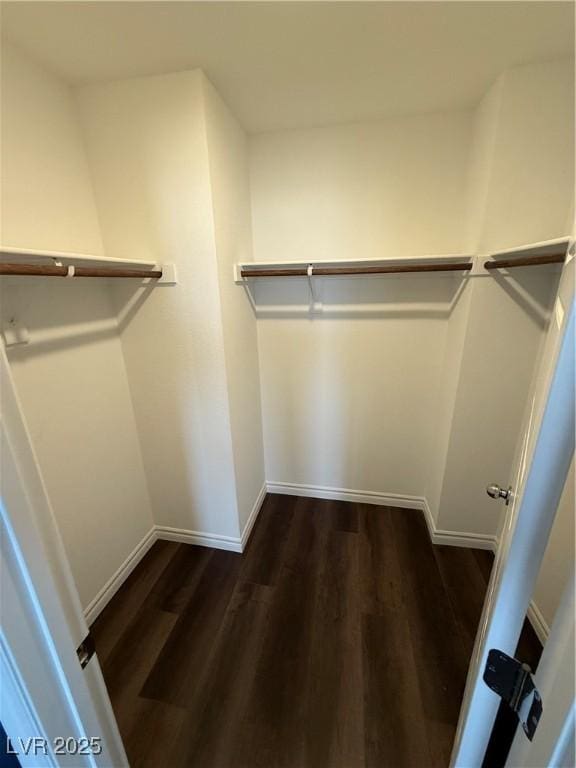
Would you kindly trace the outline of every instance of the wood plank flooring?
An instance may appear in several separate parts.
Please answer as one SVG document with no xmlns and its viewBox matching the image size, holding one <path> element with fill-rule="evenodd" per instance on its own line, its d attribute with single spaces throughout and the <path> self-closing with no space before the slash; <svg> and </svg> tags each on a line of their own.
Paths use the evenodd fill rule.
<svg viewBox="0 0 576 768">
<path fill-rule="evenodd" d="M 432 546 L 420 511 L 274 495 L 268 495 L 244 555 L 163 541 L 157 542 L 92 626 L 102 669 L 132 767 L 273 768 L 419 768 L 448 765 L 468 665 L 491 566 L 492 554 L 473 550 Z"/>
</svg>

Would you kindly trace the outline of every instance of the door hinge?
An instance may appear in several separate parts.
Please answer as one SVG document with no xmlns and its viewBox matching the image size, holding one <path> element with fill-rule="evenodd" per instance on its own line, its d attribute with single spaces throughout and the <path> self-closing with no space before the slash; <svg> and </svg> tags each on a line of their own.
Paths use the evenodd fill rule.
<svg viewBox="0 0 576 768">
<path fill-rule="evenodd" d="M 535 686 L 529 666 L 497 649 L 493 649 L 489 651 L 483 677 L 485 683 L 506 702 L 516 714 L 528 739 L 532 740 L 543 710 L 542 698 Z"/>
<path fill-rule="evenodd" d="M 77 649 L 77 656 L 83 670 L 90 661 L 96 650 L 94 640 L 90 632 L 89 632 Z"/>
</svg>

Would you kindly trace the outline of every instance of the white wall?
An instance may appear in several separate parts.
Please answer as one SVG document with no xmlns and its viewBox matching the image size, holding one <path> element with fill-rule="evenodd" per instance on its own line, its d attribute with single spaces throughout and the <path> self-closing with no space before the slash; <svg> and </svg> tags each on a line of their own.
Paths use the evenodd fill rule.
<svg viewBox="0 0 576 768">
<path fill-rule="evenodd" d="M 496 275 L 476 278 L 469 287 L 471 293 L 465 333 L 465 341 L 457 372 L 458 382 L 438 513 L 437 526 L 443 530 L 492 536 L 497 533 L 503 508 L 487 496 L 485 489 L 491 481 L 506 486 L 513 476 L 512 464 L 543 334 L 547 325 L 548 312 L 553 300 L 556 274 L 538 272 L 532 269 L 506 277 Z"/>
<path fill-rule="evenodd" d="M 9 357 L 20 398 L 83 605 L 87 606 L 153 525 L 122 353 L 116 330 L 115 314 L 106 285 L 101 281 L 66 284 L 54 279 L 2 278 L 2 322 L 14 316 L 30 328 L 30 345 L 9 349 Z M 16 247 L 101 253 L 101 239 L 89 175 L 73 99 L 67 87 L 6 44 L 2 50 L 2 244 Z"/>
<path fill-rule="evenodd" d="M 355 300 L 350 298 L 350 280 L 326 280 L 322 290 L 326 315 L 269 317 L 258 322 L 267 481 L 323 486 L 381 493 L 423 495 L 433 436 L 435 405 L 440 378 L 446 326 L 446 316 L 457 285 L 451 278 L 401 276 L 375 281 L 354 280 Z M 351 311 L 332 315 L 329 307 L 342 299 L 342 293 L 350 300 Z M 367 294 L 374 300 L 367 311 L 361 303 Z M 270 304 L 274 288 L 271 283 L 265 301 Z M 302 301 L 306 302 L 306 285 L 302 285 Z"/>
<path fill-rule="evenodd" d="M 467 310 L 451 317 L 452 334 L 465 333 L 465 345 L 452 368 L 451 382 L 458 381 L 453 404 L 451 434 L 446 453 L 441 496 L 433 496 L 430 503 L 440 529 L 491 536 L 498 530 L 501 511 L 483 492 L 488 481 L 506 484 L 511 476 L 515 447 L 556 288 L 557 270 L 541 268 L 513 271 L 507 276 L 496 274 L 471 281 Z M 567 217 L 572 205 L 573 173 L 573 76 L 570 62 L 557 62 L 517 68 L 502 74 L 485 96 L 474 114 L 473 138 L 468 166 L 467 246 L 480 252 L 563 236 L 568 232 Z M 435 461 L 437 472 L 444 448 L 439 438 Z"/>
<path fill-rule="evenodd" d="M 494 87 L 500 94 L 490 173 L 489 186 L 479 246 L 482 251 L 512 247 L 521 243 L 536 242 L 564 235 L 571 231 L 574 199 L 574 60 L 564 60 L 519 67 L 503 73 Z"/>
<path fill-rule="evenodd" d="M 465 333 L 466 347 L 452 366 L 451 380 L 458 383 L 452 411 L 452 428 L 441 481 L 441 496 L 433 496 L 444 449 L 439 438 L 429 500 L 439 528 L 488 535 L 498 532 L 503 509 L 484 494 L 484 485 L 493 481 L 506 485 L 511 477 L 515 450 L 556 287 L 557 276 L 552 269 L 512 271 L 510 276 L 478 281 L 469 287 L 469 303 L 459 317 L 454 312 L 450 320 L 453 333 Z M 469 168 L 467 245 L 472 250 L 488 251 L 567 235 L 572 229 L 574 148 L 573 62 L 557 62 L 517 68 L 501 75 L 476 110 Z M 572 466 L 557 514 L 533 598 L 540 630 L 550 626 L 574 558 L 574 470 Z"/>
<path fill-rule="evenodd" d="M 441 354 L 441 373 L 433 408 L 435 416 L 432 446 L 425 472 L 426 479 L 424 493 L 434 524 L 439 527 L 438 520 L 448 452 L 452 434 L 461 363 L 467 340 L 468 321 L 473 291 L 473 287 L 470 281 L 463 280 L 461 284 L 461 288 L 453 303 L 448 317 L 443 350 Z"/>
<path fill-rule="evenodd" d="M 101 254 L 102 245 L 96 209 L 93 197 L 89 170 L 84 151 L 82 136 L 70 90 L 64 83 L 38 66 L 16 48 L 2 40 L 2 93 L 2 244 L 22 247 Z"/>
<path fill-rule="evenodd" d="M 474 111 L 472 137 L 468 166 L 466 221 L 466 238 L 467 248 L 474 253 L 479 252 L 484 229 L 486 222 L 488 201 L 491 190 L 492 179 L 503 94 L 503 78 L 500 77 L 490 88 Z"/>
<path fill-rule="evenodd" d="M 107 254 L 176 263 L 179 285 L 154 288 L 150 291 L 128 287 L 116 289 L 121 321 L 121 336 L 155 521 L 161 526 L 199 532 L 207 535 L 239 538 L 239 527 L 216 253 L 215 231 L 201 73 L 197 71 L 157 77 L 139 78 L 79 89 L 78 96 Z"/>
<path fill-rule="evenodd" d="M 455 298 L 460 278 L 357 280 L 314 280 L 324 309 L 309 316 L 307 280 L 259 281 L 252 291 L 259 309 L 258 328 L 267 480 L 275 482 L 427 497 L 437 530 L 488 544 L 497 535 L 502 509 L 484 493 L 488 482 L 506 484 L 511 476 L 514 451 L 556 288 L 558 270 L 546 268 L 473 278 Z M 472 114 L 447 115 L 258 135 L 251 138 L 251 178 L 255 260 L 272 260 L 364 258 L 459 251 L 482 252 L 565 235 L 569 230 L 573 183 L 573 79 L 571 62 L 556 62 L 504 72 Z M 565 500 L 552 536 L 535 599 L 548 621 L 569 559 L 566 533 L 570 527 Z"/>
<path fill-rule="evenodd" d="M 458 251 L 462 246 L 465 223 L 466 165 L 471 137 L 472 117 L 469 112 L 441 115 L 428 115 L 297 131 L 257 134 L 250 139 L 252 203 L 255 260 L 376 258 Z"/>
<path fill-rule="evenodd" d="M 326 308 L 322 316 L 295 318 L 292 311 L 308 304 L 307 281 L 260 281 L 255 292 L 259 305 L 283 306 L 288 316 L 258 320 L 266 470 L 268 481 L 328 486 L 384 493 L 424 495 L 431 452 L 449 308 L 460 280 L 450 277 L 404 277 L 375 280 L 315 280 Z M 471 135 L 471 115 L 460 113 L 252 136 L 250 142 L 252 202 L 255 260 L 332 259 L 365 258 L 457 251 L 462 244 L 465 222 L 466 161 Z"/>
<path fill-rule="evenodd" d="M 245 132 L 207 79 L 203 77 L 203 86 L 208 146 L 208 151 L 217 258 L 220 301 L 226 369 L 238 510 L 241 531 L 246 524 L 255 502 L 264 485 L 264 464 L 256 320 L 245 297 L 232 280 L 234 263 L 252 260 L 252 239 L 247 139 Z"/>
</svg>

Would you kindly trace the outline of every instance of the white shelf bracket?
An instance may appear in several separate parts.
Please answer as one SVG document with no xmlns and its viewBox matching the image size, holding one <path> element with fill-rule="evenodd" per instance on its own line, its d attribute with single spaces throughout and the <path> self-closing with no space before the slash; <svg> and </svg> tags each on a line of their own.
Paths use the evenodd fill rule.
<svg viewBox="0 0 576 768">
<path fill-rule="evenodd" d="M 162 269 L 162 276 L 156 281 L 155 285 L 177 285 L 178 283 L 176 267 L 175 263 L 165 263 L 156 267 Z"/>
<path fill-rule="evenodd" d="M 2 334 L 6 348 L 28 344 L 30 340 L 28 328 L 16 317 L 12 316 L 3 325 Z"/>
</svg>

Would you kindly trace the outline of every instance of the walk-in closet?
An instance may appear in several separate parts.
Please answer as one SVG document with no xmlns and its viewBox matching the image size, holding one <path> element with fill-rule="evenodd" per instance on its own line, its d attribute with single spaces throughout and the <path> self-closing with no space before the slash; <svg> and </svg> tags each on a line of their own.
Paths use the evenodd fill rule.
<svg viewBox="0 0 576 768">
<path fill-rule="evenodd" d="M 129 765 L 218 768 L 352 768 L 448 766 L 485 597 L 506 524 L 510 497 L 549 330 L 565 321 L 558 285 L 572 258 L 574 190 L 574 7 L 565 2 L 325 3 L 27 3 L 3 4 L 1 155 L 1 329 L 4 378 L 3 408 L 19 410 L 47 506 L 36 527 L 55 524 L 57 545 L 45 563 L 61 576 L 61 594 L 76 646 L 90 637 L 109 697 Z M 535 670 L 574 561 L 574 466 L 571 462 L 517 651 Z M 504 765 L 514 730 L 501 710 L 484 764 Z"/>
</svg>

